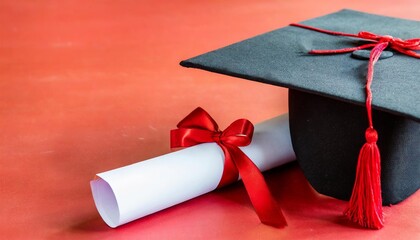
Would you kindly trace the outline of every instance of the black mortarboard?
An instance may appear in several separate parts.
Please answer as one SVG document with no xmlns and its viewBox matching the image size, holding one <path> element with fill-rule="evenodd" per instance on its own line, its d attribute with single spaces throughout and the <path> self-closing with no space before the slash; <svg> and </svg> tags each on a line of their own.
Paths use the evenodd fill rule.
<svg viewBox="0 0 420 240">
<path fill-rule="evenodd" d="M 369 125 L 366 115 L 366 77 L 368 70 L 368 60 L 359 60 L 363 52 L 341 54 L 319 55 L 307 54 L 312 49 L 335 49 L 350 48 L 373 42 L 350 37 L 336 36 L 294 26 L 288 26 L 181 62 L 182 66 L 196 68 L 289 88 L 289 112 L 291 135 L 294 149 L 301 167 L 310 183 L 318 192 L 341 199 L 349 200 L 355 183 L 356 167 L 360 148 L 366 140 L 363 133 Z M 372 86 L 373 98 L 373 122 L 379 136 L 377 145 L 381 151 L 381 181 L 383 205 L 398 203 L 413 194 L 420 186 L 420 61 L 412 56 L 408 56 L 395 47 L 386 49 L 392 57 L 378 61 L 374 68 L 374 74 Z M 420 22 L 369 14 L 350 10 L 343 10 L 325 16 L 302 22 L 303 24 L 322 29 L 355 34 L 361 31 L 368 31 L 382 36 L 389 35 L 403 39 L 420 38 Z M 412 43 L 411 52 L 415 54 L 420 50 L 420 40 L 413 39 L 408 45 Z"/>
</svg>

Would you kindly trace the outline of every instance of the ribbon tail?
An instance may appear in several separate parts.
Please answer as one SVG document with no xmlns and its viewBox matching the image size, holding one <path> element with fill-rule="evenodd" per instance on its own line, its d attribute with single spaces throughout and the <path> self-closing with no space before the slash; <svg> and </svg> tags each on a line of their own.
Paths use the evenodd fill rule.
<svg viewBox="0 0 420 240">
<path fill-rule="evenodd" d="M 392 46 L 393 49 L 399 52 L 412 57 L 419 58 L 420 58 L 420 53 L 414 52 L 416 51 L 409 50 L 402 48 L 401 48 L 397 46 Z"/>
<path fill-rule="evenodd" d="M 373 44 L 365 44 L 360 46 L 349 48 L 338 49 L 330 50 L 312 50 L 308 52 L 311 54 L 336 54 L 352 52 L 358 50 L 360 50 L 368 48 L 374 47 L 378 44 L 374 43 L 371 43 Z"/>
<path fill-rule="evenodd" d="M 267 225 L 278 228 L 282 228 L 288 225 L 287 224 L 286 220 L 281 210 L 278 206 L 271 193 L 266 183 L 262 174 L 258 168 L 238 147 L 229 144 L 229 150 L 232 155 L 232 159 L 234 159 L 236 167 L 237 167 L 249 197 L 254 208 L 261 222 Z"/>
<path fill-rule="evenodd" d="M 218 184 L 217 188 L 220 188 L 232 183 L 238 181 L 239 175 L 238 169 L 237 168 L 234 163 L 233 158 L 231 155 L 230 149 L 228 149 L 225 145 L 218 143 L 218 144 L 221 148 L 223 151 L 225 158 L 223 171 L 221 179 Z"/>
</svg>

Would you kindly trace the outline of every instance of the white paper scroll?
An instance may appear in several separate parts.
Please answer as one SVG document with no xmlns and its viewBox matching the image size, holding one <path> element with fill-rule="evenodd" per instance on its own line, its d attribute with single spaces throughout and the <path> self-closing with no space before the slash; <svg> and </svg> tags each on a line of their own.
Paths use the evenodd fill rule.
<svg viewBox="0 0 420 240">
<path fill-rule="evenodd" d="M 144 161 L 109 171 L 97 174 L 97 178 L 90 183 L 96 207 L 104 221 L 113 228 L 153 213 L 212 191 L 217 187 L 222 175 L 224 163 L 224 153 L 216 143 L 205 143 Z M 249 146 L 241 148 L 246 155 L 263 171 L 285 164 L 295 159 L 295 155 L 292 148 L 289 130 L 288 115 L 286 114 L 261 123 L 256 125 L 252 142 Z"/>
</svg>

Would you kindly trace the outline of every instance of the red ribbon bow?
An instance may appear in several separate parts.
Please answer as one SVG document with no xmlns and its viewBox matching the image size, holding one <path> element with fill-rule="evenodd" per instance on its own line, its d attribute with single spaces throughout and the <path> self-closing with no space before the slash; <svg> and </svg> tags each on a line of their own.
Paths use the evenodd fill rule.
<svg viewBox="0 0 420 240">
<path fill-rule="evenodd" d="M 188 147 L 202 143 L 215 142 L 222 148 L 225 156 L 224 170 L 220 181 L 218 187 L 237 181 L 240 175 L 256 212 L 262 223 L 279 228 L 287 225 L 284 216 L 274 200 L 262 175 L 258 168 L 239 148 L 239 146 L 246 146 L 250 144 L 252 139 L 254 127 L 251 122 L 245 119 L 240 119 L 235 121 L 228 127 L 224 131 L 220 131 L 218 125 L 214 120 L 206 111 L 201 108 L 197 108 L 186 117 L 177 125 L 178 129 L 171 130 L 171 147 Z"/>
</svg>

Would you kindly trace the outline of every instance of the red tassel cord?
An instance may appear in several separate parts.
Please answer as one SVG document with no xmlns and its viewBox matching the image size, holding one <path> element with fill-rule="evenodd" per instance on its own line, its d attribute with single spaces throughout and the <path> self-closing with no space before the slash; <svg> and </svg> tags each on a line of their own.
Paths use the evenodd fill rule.
<svg viewBox="0 0 420 240">
<path fill-rule="evenodd" d="M 415 52 L 420 50 L 420 38 L 407 39 L 405 40 L 387 35 L 382 36 L 370 32 L 362 31 L 356 34 L 352 34 L 321 29 L 301 24 L 293 23 L 289 25 L 298 27 L 326 34 L 337 36 L 343 36 L 357 38 L 365 40 L 372 42 L 355 47 L 340 49 L 326 50 L 312 50 L 308 53 L 315 54 L 334 54 L 352 52 L 358 50 L 374 47 L 380 43 L 385 42 L 389 43 L 389 47 L 394 50 L 406 55 L 416 58 L 420 58 L 420 53 Z"/>
<path fill-rule="evenodd" d="M 359 154 L 356 172 L 356 177 L 349 205 L 344 214 L 352 221 L 364 227 L 374 229 L 379 229 L 383 227 L 383 221 L 381 187 L 381 178 L 380 180 L 381 171 L 380 154 L 379 149 L 376 143 L 378 139 L 378 135 L 376 131 L 373 127 L 372 114 L 372 109 L 371 105 L 372 101 L 372 96 L 371 85 L 373 80 L 374 66 L 378 60 L 383 50 L 388 46 L 388 42 L 382 42 L 372 49 L 369 62 L 366 87 L 366 105 L 369 127 L 365 132 L 366 142 L 363 146 Z"/>
<path fill-rule="evenodd" d="M 357 34 L 352 34 L 321 29 L 300 24 L 294 23 L 290 25 L 331 35 L 359 38 L 373 42 L 354 47 L 341 49 L 327 50 L 311 50 L 309 54 L 334 54 L 345 53 L 368 48 L 372 48 L 370 55 L 367 78 L 366 79 L 366 107 L 369 126 L 365 133 L 366 141 L 359 154 L 354 185 L 348 208 L 344 211 L 344 215 L 354 222 L 364 227 L 374 229 L 378 229 L 382 228 L 384 223 L 382 209 L 381 182 L 380 176 L 381 172 L 380 152 L 377 145 L 378 135 L 373 126 L 372 115 L 372 96 L 371 85 L 373 80 L 374 66 L 383 51 L 388 47 L 403 54 L 420 59 L 420 54 L 415 51 L 420 50 L 420 38 L 410 39 L 404 40 L 387 35 L 383 36 L 378 35 L 368 32 L 360 32 Z"/>
</svg>

